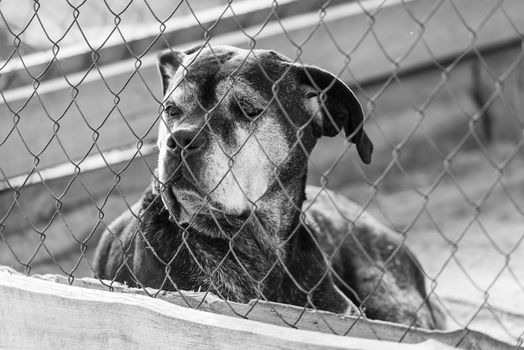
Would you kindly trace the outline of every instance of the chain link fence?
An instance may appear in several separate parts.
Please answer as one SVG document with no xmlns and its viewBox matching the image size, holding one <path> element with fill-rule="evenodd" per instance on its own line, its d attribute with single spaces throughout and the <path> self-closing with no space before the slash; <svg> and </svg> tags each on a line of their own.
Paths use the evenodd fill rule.
<svg viewBox="0 0 524 350">
<path fill-rule="evenodd" d="M 524 70 L 522 3 L 518 1 L 413 0 L 307 1 L 180 1 L 52 2 L 3 0 L 0 9 L 0 263 L 25 273 L 62 273 L 72 280 L 97 274 L 108 288 L 120 281 L 152 293 L 146 287 L 209 292 L 225 299 L 233 313 L 249 319 L 251 308 L 240 310 L 235 302 L 290 302 L 303 308 L 343 312 L 332 301 L 345 295 L 340 305 L 353 304 L 359 317 L 385 319 L 386 307 L 402 310 L 407 335 L 414 326 L 434 327 L 444 315 L 449 328 L 478 329 L 519 348 L 524 334 L 523 206 L 524 157 L 522 153 Z M 212 69 L 229 72 L 225 84 L 209 87 L 205 76 Z M 362 120 L 355 120 L 355 104 L 342 81 L 350 86 L 363 108 Z M 363 164 L 371 151 L 362 138 L 362 125 L 375 146 L 370 166 Z M 239 58 L 221 48 L 220 43 L 244 48 Z M 92 265 L 98 241 L 108 249 Z M 206 193 L 177 189 L 182 180 Z M 302 313 L 295 319 L 282 319 L 282 325 L 298 327 Z M 433 315 L 430 324 L 419 321 L 425 311 Z M 294 289 L 295 297 L 268 287 Z M 307 201 L 301 195 L 307 169 Z M 157 65 L 159 52 L 166 50 L 160 61 L 163 84 Z M 290 59 L 267 53 L 263 49 L 278 51 Z M 289 265 L 301 253 L 300 267 Z M 320 268 L 311 282 L 299 274 L 311 275 Z M 111 224 L 124 211 L 128 218 Z M 147 260 L 139 260 L 138 250 L 146 252 Z M 329 136 L 313 140 L 307 133 Z M 340 122 L 344 112 L 351 122 Z M 333 294 L 327 284 L 341 290 Z M 317 297 L 319 289 L 329 297 Z"/>
</svg>

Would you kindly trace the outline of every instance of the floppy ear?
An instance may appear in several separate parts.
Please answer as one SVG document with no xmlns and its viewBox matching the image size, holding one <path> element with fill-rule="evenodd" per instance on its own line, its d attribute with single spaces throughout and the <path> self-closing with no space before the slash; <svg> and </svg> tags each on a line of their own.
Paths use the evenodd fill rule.
<svg viewBox="0 0 524 350">
<path fill-rule="evenodd" d="M 158 57 L 158 62 L 159 70 L 161 75 L 163 88 L 163 94 L 165 95 L 175 73 L 179 67 L 182 63 L 185 56 L 190 55 L 198 51 L 202 48 L 202 45 L 197 45 L 183 51 L 178 51 L 169 49 L 162 51 Z"/>
<path fill-rule="evenodd" d="M 161 53 L 158 57 L 158 65 L 161 76 L 162 81 L 163 93 L 165 95 L 172 80 L 177 70 L 182 62 L 185 55 L 182 51 L 176 51 L 169 49 L 166 50 L 161 52 Z"/>
<path fill-rule="evenodd" d="M 348 86 L 334 75 L 320 68 L 312 66 L 301 66 L 297 65 L 296 68 L 300 83 L 306 86 L 306 91 L 307 105 L 312 112 L 315 119 L 313 120 L 314 126 L 317 131 L 317 136 L 335 136 L 343 129 L 348 140 L 356 145 L 359 156 L 364 163 L 369 164 L 373 150 L 373 144 L 365 132 L 363 126 L 364 121 L 362 107 L 354 94 Z"/>
</svg>

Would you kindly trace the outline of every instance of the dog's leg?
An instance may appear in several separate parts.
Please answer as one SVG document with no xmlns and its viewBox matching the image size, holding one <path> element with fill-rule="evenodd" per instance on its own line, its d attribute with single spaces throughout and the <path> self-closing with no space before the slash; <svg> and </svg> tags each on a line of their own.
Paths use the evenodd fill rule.
<svg viewBox="0 0 524 350">
<path fill-rule="evenodd" d="M 338 294 L 344 299 L 346 300 L 347 305 L 348 305 L 346 310 L 343 315 L 344 316 L 363 316 L 363 314 L 359 308 L 339 289 L 335 284 L 333 287 Z"/>
<path fill-rule="evenodd" d="M 426 328 L 445 328 L 445 316 L 427 294 L 423 269 L 404 243 L 400 234 L 382 225 L 368 214 L 362 212 L 362 208 L 344 197 L 333 193 L 316 195 L 320 189 L 310 188 L 310 198 L 316 198 L 312 204 L 307 203 L 308 224 L 315 232 L 318 239 L 318 243 L 330 258 L 333 264 L 335 282 L 342 292 L 358 305 L 369 318 L 414 325 Z"/>
</svg>

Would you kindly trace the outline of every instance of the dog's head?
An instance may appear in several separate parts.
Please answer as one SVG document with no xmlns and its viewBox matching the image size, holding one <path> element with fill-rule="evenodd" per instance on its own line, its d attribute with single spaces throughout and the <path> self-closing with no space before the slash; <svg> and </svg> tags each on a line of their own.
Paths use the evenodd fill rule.
<svg viewBox="0 0 524 350">
<path fill-rule="evenodd" d="M 164 92 L 163 109 L 158 138 L 159 156 L 158 173 L 165 206 L 179 222 L 198 221 L 197 217 L 208 217 L 212 213 L 231 219 L 244 217 L 268 204 L 282 193 L 289 198 L 295 196 L 297 191 L 303 191 L 309 154 L 320 136 L 336 136 L 343 129 L 349 141 L 355 144 L 362 161 L 369 163 L 373 147 L 363 128 L 363 114 L 360 104 L 350 89 L 333 75 L 317 67 L 299 65 L 272 51 L 262 50 L 249 51 L 227 46 L 192 48 L 184 52 L 168 50 L 159 56 L 159 65 Z"/>
</svg>

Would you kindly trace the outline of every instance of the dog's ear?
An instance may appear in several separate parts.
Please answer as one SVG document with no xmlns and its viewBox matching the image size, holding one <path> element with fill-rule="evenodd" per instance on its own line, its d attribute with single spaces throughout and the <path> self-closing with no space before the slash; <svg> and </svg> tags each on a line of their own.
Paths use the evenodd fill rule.
<svg viewBox="0 0 524 350">
<path fill-rule="evenodd" d="M 184 50 L 184 52 L 186 55 L 190 55 L 196 53 L 194 52 L 201 51 L 204 47 L 204 45 L 200 44 L 196 45 L 191 47 L 191 48 Z"/>
<path fill-rule="evenodd" d="M 165 95 L 173 77 L 174 77 L 175 73 L 183 61 L 185 54 L 184 52 L 168 49 L 161 52 L 158 58 L 158 65 L 161 76 L 162 81 L 163 93 Z"/>
<path fill-rule="evenodd" d="M 348 86 L 342 81 L 332 74 L 320 68 L 312 66 L 308 66 L 296 65 L 295 67 L 300 83 L 305 85 L 305 91 L 306 105 L 310 110 L 314 119 L 312 120 L 314 131 L 317 137 L 324 136 L 334 136 L 344 130 L 345 134 L 349 141 L 355 144 L 359 155 L 362 161 L 367 164 L 370 163 L 373 150 L 373 144 L 365 132 L 363 126 L 364 121 L 362 108 L 357 98 Z"/>
<path fill-rule="evenodd" d="M 198 51 L 199 51 L 204 47 L 201 45 L 197 45 L 183 51 L 178 51 L 170 49 L 162 51 L 158 57 L 158 62 L 159 70 L 161 74 L 163 89 L 164 96 L 168 88 L 175 73 L 183 61 L 185 56 L 193 54 Z"/>
</svg>

